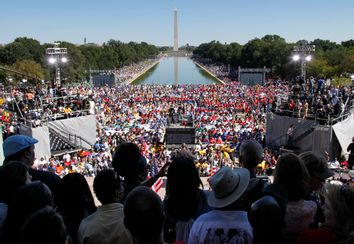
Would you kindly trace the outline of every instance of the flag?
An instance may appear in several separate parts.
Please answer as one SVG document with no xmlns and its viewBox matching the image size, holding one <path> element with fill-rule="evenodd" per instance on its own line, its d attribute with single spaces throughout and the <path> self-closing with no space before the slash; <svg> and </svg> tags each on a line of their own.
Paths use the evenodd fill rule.
<svg viewBox="0 0 354 244">
<path fill-rule="evenodd" d="M 163 185 L 163 180 L 160 176 L 155 183 L 151 186 L 151 189 L 157 193 L 159 191 Z"/>
</svg>

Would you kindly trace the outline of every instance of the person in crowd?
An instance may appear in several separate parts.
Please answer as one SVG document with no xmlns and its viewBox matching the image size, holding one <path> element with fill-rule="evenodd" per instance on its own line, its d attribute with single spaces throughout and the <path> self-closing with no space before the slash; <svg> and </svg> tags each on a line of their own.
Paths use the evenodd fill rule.
<svg viewBox="0 0 354 244">
<path fill-rule="evenodd" d="M 183 150 L 176 151 L 171 160 L 167 173 L 166 194 L 164 202 L 165 210 L 167 218 L 164 227 L 164 238 L 166 242 L 183 241 L 188 242 L 189 232 L 194 221 L 201 215 L 211 210 L 207 202 L 208 194 L 209 192 L 201 189 L 203 185 L 195 165 L 193 156 L 187 149 L 181 149 Z"/>
<path fill-rule="evenodd" d="M 28 168 L 21 162 L 15 161 L 8 164 L 4 165 L 0 167 L 0 231 L 2 227 L 5 220 L 7 216 L 8 205 L 13 202 L 14 196 L 18 189 L 23 186 L 31 182 L 31 177 L 28 172 Z"/>
<path fill-rule="evenodd" d="M 64 222 L 61 216 L 51 207 L 47 206 L 30 215 L 24 224 L 19 234 L 19 243 L 36 244 L 68 244 L 69 242 Z"/>
<path fill-rule="evenodd" d="M 352 139 L 352 143 L 350 143 L 347 149 L 347 152 L 351 152 L 349 153 L 348 164 L 348 169 L 351 170 L 353 169 L 354 163 L 354 136 Z"/>
<path fill-rule="evenodd" d="M 139 244 L 159 244 L 163 243 L 162 231 L 165 218 L 165 216 L 162 202 L 159 196 L 155 192 L 148 188 L 143 186 L 138 186 L 129 193 L 126 199 L 124 207 L 124 223 L 125 227 L 129 230 L 133 239 L 134 243 Z"/>
<path fill-rule="evenodd" d="M 58 211 L 63 217 L 65 225 L 66 225 L 68 234 L 75 243 L 77 242 L 77 234 L 81 221 L 88 216 L 96 211 L 96 208 L 92 194 L 88 184 L 84 176 L 78 173 L 71 173 L 63 177 L 59 186 L 58 191 L 56 196 L 57 208 Z"/>
<path fill-rule="evenodd" d="M 354 187 L 354 170 L 350 170 L 348 173 L 349 179 L 350 177 L 348 184 L 349 185 Z"/>
<path fill-rule="evenodd" d="M 299 156 L 303 161 L 310 175 L 309 184 L 310 189 L 308 194 L 305 199 L 307 200 L 311 200 L 317 203 L 317 209 L 316 214 L 314 218 L 314 222 L 311 224 L 310 228 L 318 228 L 319 224 L 325 222 L 323 211 L 321 206 L 323 205 L 324 201 L 323 195 L 321 196 L 320 192 L 325 180 L 334 175 L 333 171 L 329 169 L 327 163 L 324 158 L 317 155 L 309 151 L 300 154 Z"/>
<path fill-rule="evenodd" d="M 50 172 L 39 170 L 33 169 L 32 166 L 34 163 L 35 156 L 34 151 L 34 146 L 38 141 L 38 140 L 28 136 L 22 135 L 14 135 L 7 138 L 3 143 L 3 149 L 5 158 L 4 161 L 4 165 L 13 161 L 19 161 L 26 165 L 29 169 L 28 168 L 29 173 L 32 177 L 32 181 L 40 181 L 48 186 L 54 195 L 55 195 L 59 184 L 61 179 L 60 177 Z"/>
<path fill-rule="evenodd" d="M 208 180 L 211 187 L 212 191 L 208 198 L 208 204 L 216 209 L 202 215 L 195 221 L 190 232 L 188 243 L 192 244 L 201 243 L 253 243 L 253 237 L 252 228 L 248 220 L 247 212 L 243 210 L 243 196 L 249 184 L 250 174 L 248 170 L 243 168 L 237 168 L 233 170 L 228 167 L 223 167 L 211 177 Z"/>
<path fill-rule="evenodd" d="M 268 185 L 266 180 L 262 179 L 256 177 L 256 173 L 257 167 L 262 161 L 263 157 L 263 148 L 260 143 L 255 140 L 247 140 L 242 143 L 239 150 L 240 151 L 239 155 L 239 159 L 241 167 L 246 168 L 250 173 L 250 180 L 248 188 L 246 194 L 247 201 L 245 205 L 245 210 L 248 211 L 252 203 L 256 200 L 263 189 Z"/>
<path fill-rule="evenodd" d="M 123 185 L 124 191 L 124 195 L 122 201 L 123 203 L 125 199 L 129 192 L 146 180 L 148 173 L 148 166 L 145 158 L 141 154 L 139 149 L 137 145 L 133 143 L 123 143 L 119 145 L 114 154 L 112 162 L 114 169 L 120 176 L 124 177 Z"/>
<path fill-rule="evenodd" d="M 294 130 L 294 126 L 295 125 L 291 124 L 288 129 L 287 132 L 287 143 L 286 147 L 289 148 L 293 147 L 293 140 Z"/>
<path fill-rule="evenodd" d="M 288 198 L 288 194 L 286 188 L 279 184 L 272 184 L 265 187 L 259 195 L 259 198 L 254 202 L 253 202 L 249 211 L 249 220 L 252 226 L 253 230 L 253 244 L 272 243 L 277 244 L 282 242 L 281 235 L 282 237 L 282 231 L 285 226 L 285 217 Z"/>
<path fill-rule="evenodd" d="M 53 206 L 53 201 L 51 192 L 49 188 L 44 184 L 38 181 L 35 181 L 21 187 L 18 190 L 15 194 L 12 202 L 9 204 L 7 217 L 4 224 L 3 229 L 3 236 L 1 241 L 0 239 L 0 243 L 18 243 L 18 239 L 20 230 L 28 217 L 35 212 L 44 207 L 49 206 Z"/>
<path fill-rule="evenodd" d="M 285 243 L 293 243 L 299 233 L 308 229 L 310 225 L 314 220 L 317 208 L 317 204 L 313 201 L 304 200 L 304 199 L 308 193 L 309 174 L 303 161 L 296 155 L 292 153 L 290 153 L 280 157 L 274 172 L 274 184 L 279 184 L 285 187 L 288 193 L 288 201 L 286 209 L 285 220 L 286 225 L 283 229 L 283 233 L 282 238 Z"/>
<path fill-rule="evenodd" d="M 297 239 L 297 243 L 305 244 L 318 243 L 329 244 L 340 243 L 347 244 L 354 243 L 354 212 L 353 208 L 354 202 L 354 189 L 352 186 L 344 185 L 340 185 L 326 184 L 323 188 L 323 194 L 325 198 L 324 213 L 326 221 L 324 226 L 319 229 L 313 229 L 303 232 Z"/>
<path fill-rule="evenodd" d="M 93 187 L 95 193 L 102 206 L 99 206 L 96 212 L 82 220 L 78 232 L 78 244 L 100 244 L 119 243 L 125 244 L 133 243 L 130 234 L 125 227 L 123 222 L 124 218 L 123 207 L 119 200 L 123 197 L 123 189 L 120 178 L 113 170 L 106 169 L 101 171 L 100 171 L 94 180 Z"/>
</svg>

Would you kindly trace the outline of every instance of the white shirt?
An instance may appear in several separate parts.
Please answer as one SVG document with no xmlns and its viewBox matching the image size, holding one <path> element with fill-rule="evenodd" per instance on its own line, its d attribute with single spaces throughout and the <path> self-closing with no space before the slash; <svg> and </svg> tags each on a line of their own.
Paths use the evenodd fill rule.
<svg viewBox="0 0 354 244">
<path fill-rule="evenodd" d="M 68 153 L 64 155 L 63 158 L 65 162 L 69 162 L 71 158 L 70 153 L 69 155 Z"/>
<path fill-rule="evenodd" d="M 200 216 L 194 223 L 190 232 L 188 244 L 207 243 L 240 243 L 244 244 L 253 243 L 253 231 L 251 226 L 248 220 L 247 212 L 243 211 L 229 211 L 213 210 L 209 212 Z"/>
<path fill-rule="evenodd" d="M 78 244 L 93 244 L 97 243 L 102 244 L 118 243 L 127 244 L 133 243 L 131 236 L 128 230 L 125 228 L 123 220 L 124 220 L 123 205 L 119 203 L 113 203 L 104 205 L 98 207 L 97 211 L 84 219 L 82 221 L 79 227 L 78 234 Z"/>
</svg>

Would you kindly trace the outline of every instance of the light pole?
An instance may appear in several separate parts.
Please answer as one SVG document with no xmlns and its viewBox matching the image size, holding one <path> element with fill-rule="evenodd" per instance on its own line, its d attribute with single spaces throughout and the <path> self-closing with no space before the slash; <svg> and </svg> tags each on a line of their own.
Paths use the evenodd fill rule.
<svg viewBox="0 0 354 244">
<path fill-rule="evenodd" d="M 315 45 L 311 45 L 306 41 L 300 41 L 297 46 L 294 46 L 294 54 L 292 58 L 295 62 L 300 61 L 301 71 L 301 76 L 304 81 L 306 81 L 306 63 L 311 61 L 312 60 L 312 56 L 311 53 L 315 52 Z"/>
<path fill-rule="evenodd" d="M 67 63 L 68 61 L 66 54 L 67 56 L 67 48 L 59 48 L 59 43 L 54 43 L 54 47 L 52 48 L 48 48 L 46 49 L 46 53 L 48 56 L 48 60 L 50 64 L 55 65 L 56 69 L 55 84 L 59 87 L 61 83 L 60 72 L 60 63 Z"/>
</svg>

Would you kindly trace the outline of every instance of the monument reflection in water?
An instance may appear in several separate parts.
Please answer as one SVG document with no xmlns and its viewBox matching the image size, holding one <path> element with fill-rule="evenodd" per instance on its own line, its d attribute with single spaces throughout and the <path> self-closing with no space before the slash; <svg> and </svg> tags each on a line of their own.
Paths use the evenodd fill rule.
<svg viewBox="0 0 354 244">
<path fill-rule="evenodd" d="M 218 81 L 196 65 L 192 60 L 186 57 L 168 57 L 166 58 L 162 58 L 158 64 L 134 81 L 133 84 L 150 84 L 173 85 L 180 84 L 178 85 L 193 84 L 212 84 L 216 83 L 219 84 Z"/>
</svg>

